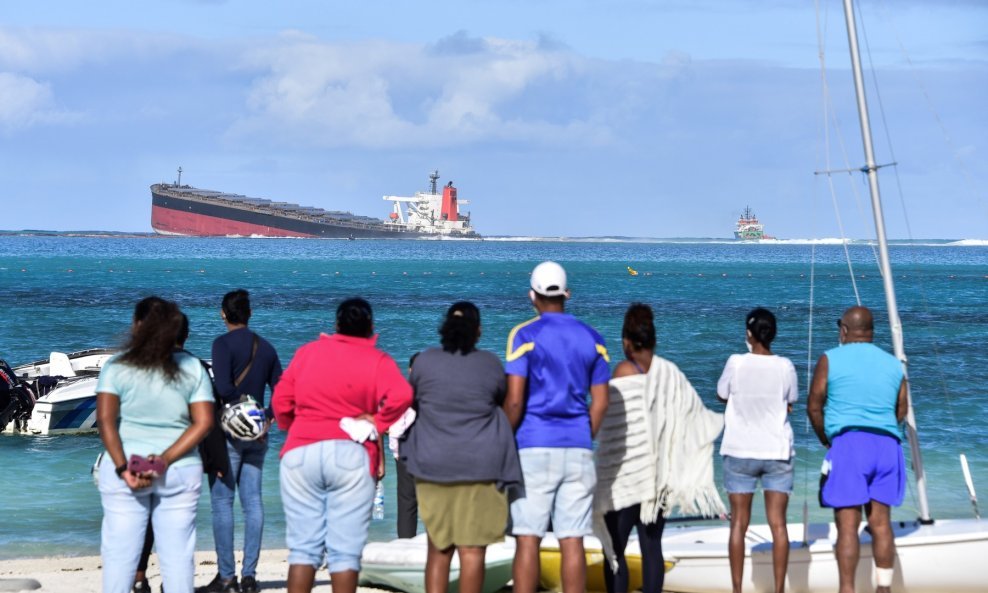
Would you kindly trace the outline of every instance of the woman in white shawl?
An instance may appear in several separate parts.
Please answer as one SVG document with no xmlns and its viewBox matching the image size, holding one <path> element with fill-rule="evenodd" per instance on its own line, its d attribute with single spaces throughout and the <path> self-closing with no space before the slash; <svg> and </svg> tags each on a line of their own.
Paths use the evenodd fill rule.
<svg viewBox="0 0 988 593">
<path fill-rule="evenodd" d="M 629 575 L 624 553 L 632 528 L 637 528 L 642 555 L 643 593 L 660 593 L 664 582 L 664 563 L 661 540 L 666 515 L 675 507 L 685 513 L 712 516 L 725 512 L 713 479 L 713 444 L 723 426 L 723 416 L 706 409 L 696 392 L 676 365 L 654 354 L 656 341 L 652 309 L 646 305 L 635 302 L 626 312 L 622 333 L 622 344 L 626 359 L 617 365 L 609 385 L 609 407 L 598 434 L 597 469 L 598 480 L 594 506 L 594 530 L 600 539 L 608 561 L 605 565 L 605 581 L 608 593 L 627 593 L 629 586 Z"/>
</svg>

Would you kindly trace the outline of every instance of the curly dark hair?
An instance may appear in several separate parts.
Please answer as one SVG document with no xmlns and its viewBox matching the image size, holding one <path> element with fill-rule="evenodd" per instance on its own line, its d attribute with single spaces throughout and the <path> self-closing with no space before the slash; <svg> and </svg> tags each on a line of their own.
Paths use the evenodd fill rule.
<svg viewBox="0 0 988 593">
<path fill-rule="evenodd" d="M 183 315 L 176 303 L 154 296 L 140 300 L 135 307 L 131 335 L 120 358 L 120 362 L 140 369 L 162 372 L 169 381 L 175 380 L 179 374 L 179 367 L 173 356 L 183 328 Z"/>
</svg>

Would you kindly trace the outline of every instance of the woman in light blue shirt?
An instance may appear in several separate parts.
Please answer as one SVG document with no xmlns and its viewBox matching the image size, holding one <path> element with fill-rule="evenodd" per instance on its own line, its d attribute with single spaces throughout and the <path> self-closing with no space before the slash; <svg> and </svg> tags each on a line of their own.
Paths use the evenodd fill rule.
<svg viewBox="0 0 988 593">
<path fill-rule="evenodd" d="M 201 488 L 202 466 L 195 447 L 213 425 L 213 400 L 211 379 L 197 358 L 175 349 L 182 327 L 182 314 L 176 303 L 150 296 L 137 303 L 129 341 L 123 352 L 109 360 L 102 369 L 97 387 L 97 421 L 106 451 L 99 468 L 99 488 L 104 513 L 101 535 L 104 593 L 128 593 L 132 587 L 150 515 L 153 526 L 165 589 L 172 593 L 193 593 L 196 510 Z M 158 464 L 160 471 L 131 471 L 128 461 L 139 456 Z"/>
</svg>

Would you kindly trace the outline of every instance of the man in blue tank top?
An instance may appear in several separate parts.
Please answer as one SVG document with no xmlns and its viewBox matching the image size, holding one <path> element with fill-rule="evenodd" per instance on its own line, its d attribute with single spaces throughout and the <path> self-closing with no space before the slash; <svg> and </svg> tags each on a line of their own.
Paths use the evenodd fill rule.
<svg viewBox="0 0 988 593">
<path fill-rule="evenodd" d="M 516 327 L 509 334 L 506 357 L 507 391 L 503 408 L 516 434 L 524 482 L 524 492 L 512 494 L 510 514 L 517 547 L 513 569 L 514 593 L 536 593 L 539 579 L 539 547 L 551 521 L 562 555 L 562 580 L 564 593 L 585 592 L 586 572 L 583 536 L 591 534 L 591 514 L 596 475 L 593 461 L 592 440 L 606 412 L 608 399 L 609 359 L 604 340 L 593 328 L 564 312 L 565 301 L 569 296 L 565 270 L 556 262 L 543 262 L 532 271 L 529 297 L 540 315 Z"/>
<path fill-rule="evenodd" d="M 873 316 L 866 307 L 857 306 L 847 309 L 838 323 L 840 347 L 826 351 L 817 362 L 808 399 L 808 415 L 818 438 L 828 450 L 825 458 L 820 493 L 821 505 L 834 508 L 838 537 L 836 551 L 840 580 L 840 593 L 854 593 L 854 578 L 859 558 L 858 530 L 864 506 L 871 534 L 878 593 L 888 592 L 892 583 L 895 554 L 889 507 L 901 505 L 905 490 L 906 468 L 900 441 L 901 433 L 899 425 L 905 417 L 908 404 L 906 382 L 901 362 L 873 344 Z"/>
</svg>

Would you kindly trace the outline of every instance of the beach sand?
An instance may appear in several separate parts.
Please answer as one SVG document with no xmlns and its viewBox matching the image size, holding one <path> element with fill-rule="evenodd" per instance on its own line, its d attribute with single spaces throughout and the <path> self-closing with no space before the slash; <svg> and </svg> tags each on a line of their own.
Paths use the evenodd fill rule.
<svg viewBox="0 0 988 593">
<path fill-rule="evenodd" d="M 18 583 L 26 579 L 33 579 L 41 583 L 41 588 L 35 590 L 47 593 L 62 593 L 99 592 L 101 588 L 101 559 L 97 556 L 81 556 L 6 560 L 0 561 L 0 592 L 27 590 Z M 257 579 L 263 590 L 274 593 L 286 592 L 287 562 L 287 550 L 264 550 L 261 555 L 257 571 Z M 207 584 L 216 574 L 215 552 L 202 551 L 195 554 L 196 570 L 195 585 L 199 586 Z M 158 592 L 161 584 L 161 577 L 156 555 L 152 554 L 147 573 L 153 592 Z M 317 574 L 315 591 L 330 591 L 329 574 L 323 569 Z M 384 593 L 382 589 L 359 587 L 358 593 Z"/>
</svg>

